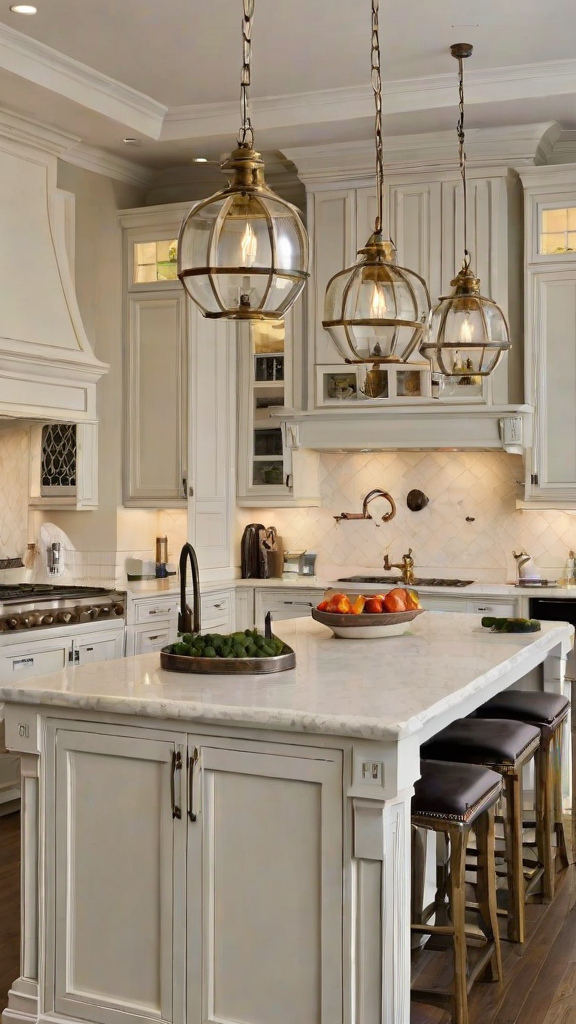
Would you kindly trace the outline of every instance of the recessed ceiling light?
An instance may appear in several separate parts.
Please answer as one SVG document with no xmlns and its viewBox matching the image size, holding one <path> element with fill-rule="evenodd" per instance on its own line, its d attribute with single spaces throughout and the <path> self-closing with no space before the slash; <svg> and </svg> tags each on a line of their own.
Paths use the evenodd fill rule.
<svg viewBox="0 0 576 1024">
<path fill-rule="evenodd" d="M 208 162 L 207 158 L 201 157 L 195 157 L 197 158 L 193 158 L 193 162 L 199 163 L 203 163 Z"/>
<path fill-rule="evenodd" d="M 137 146 L 141 146 L 141 140 L 136 138 L 130 137 L 126 137 L 122 140 L 126 145 Z"/>
<path fill-rule="evenodd" d="M 35 6 L 26 4 L 18 4 L 10 6 L 10 10 L 14 13 L 25 15 L 33 15 L 37 13 L 37 9 Z"/>
</svg>

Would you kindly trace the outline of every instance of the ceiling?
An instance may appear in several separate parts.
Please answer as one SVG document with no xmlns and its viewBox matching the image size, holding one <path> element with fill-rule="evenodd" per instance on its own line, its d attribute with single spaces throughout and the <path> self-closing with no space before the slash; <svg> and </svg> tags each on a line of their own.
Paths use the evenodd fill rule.
<svg viewBox="0 0 576 1024">
<path fill-rule="evenodd" d="M 169 106 L 235 100 L 239 80 L 241 0 L 109 0 L 36 0 L 38 14 L 32 18 L 11 14 L 7 0 L 0 21 Z M 385 80 L 394 80 L 440 74 L 453 68 L 448 45 L 463 38 L 475 45 L 474 68 L 479 69 L 525 64 L 573 57 L 576 32 L 576 6 L 572 0 L 507 0 L 441 0 L 405 0 L 400 4 L 387 1 L 381 5 L 382 62 Z M 275 96 L 364 84 L 369 77 L 370 9 L 368 0 L 257 0 L 253 32 L 253 79 L 255 96 Z"/>
<path fill-rule="evenodd" d="M 0 0 L 0 103 L 74 133 L 87 144 L 152 168 L 162 168 L 201 155 L 215 158 L 230 146 L 238 124 L 241 0 L 35 0 L 39 14 L 29 18 L 10 13 L 8 0 Z M 381 29 L 386 133 L 398 135 L 445 130 L 454 126 L 456 99 L 455 64 L 449 53 L 450 43 L 464 39 L 474 44 L 474 54 L 467 66 L 468 124 L 479 128 L 557 120 L 566 128 L 576 129 L 576 5 L 573 0 L 482 0 L 405 1 L 401 4 L 381 0 Z M 254 117 L 260 146 L 268 149 L 368 139 L 372 130 L 372 104 L 369 86 L 370 0 L 257 0 L 253 34 L 253 77 Z M 121 141 L 126 135 L 138 139 L 140 147 L 128 147 Z"/>
</svg>

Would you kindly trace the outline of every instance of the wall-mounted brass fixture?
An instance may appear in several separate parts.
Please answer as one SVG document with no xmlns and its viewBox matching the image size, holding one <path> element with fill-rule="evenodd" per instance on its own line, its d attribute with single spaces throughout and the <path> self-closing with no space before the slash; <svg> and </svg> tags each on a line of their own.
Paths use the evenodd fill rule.
<svg viewBox="0 0 576 1024">
<path fill-rule="evenodd" d="M 376 488 L 369 492 L 364 498 L 361 513 L 350 513 L 344 512 L 339 515 L 333 516 L 337 523 L 346 520 L 369 520 L 374 518 L 368 511 L 368 504 L 377 497 L 383 497 L 388 501 L 391 507 L 390 511 L 381 517 L 383 522 L 388 522 L 394 518 L 396 514 L 396 505 L 391 495 L 382 489 Z M 379 523 L 374 524 L 379 527 Z"/>
</svg>

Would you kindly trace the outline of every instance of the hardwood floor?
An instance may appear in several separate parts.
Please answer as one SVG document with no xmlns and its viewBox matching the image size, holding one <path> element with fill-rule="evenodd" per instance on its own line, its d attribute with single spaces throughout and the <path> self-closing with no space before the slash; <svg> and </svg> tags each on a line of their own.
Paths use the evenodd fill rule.
<svg viewBox="0 0 576 1024">
<path fill-rule="evenodd" d="M 472 991 L 470 1024 L 576 1024 L 576 866 L 572 865 L 559 879 L 558 891 L 553 903 L 546 905 L 533 904 L 527 907 L 528 940 L 522 948 L 503 941 L 504 981 L 500 984 L 478 983 Z M 8 988 L 19 973 L 19 838 L 20 826 L 19 813 L 0 818 L 0 1011 L 6 1006 Z M 450 1016 L 442 1011 L 413 1004 L 411 1024 L 448 1024 Z"/>
<path fill-rule="evenodd" d="M 20 938 L 20 813 L 14 813 L 0 818 L 0 1011 L 6 1007 L 8 989 L 19 974 Z"/>
</svg>

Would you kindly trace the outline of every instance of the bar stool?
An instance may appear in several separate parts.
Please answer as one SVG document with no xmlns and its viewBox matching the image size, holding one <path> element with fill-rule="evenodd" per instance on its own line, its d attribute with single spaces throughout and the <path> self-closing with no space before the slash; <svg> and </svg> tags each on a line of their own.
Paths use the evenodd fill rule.
<svg viewBox="0 0 576 1024">
<path fill-rule="evenodd" d="M 502 968 L 496 904 L 494 809 L 502 790 L 501 778 L 496 772 L 474 765 L 421 761 L 421 778 L 417 781 L 412 802 L 412 823 L 416 826 L 445 834 L 450 844 L 450 864 L 448 887 L 450 923 L 446 925 L 433 925 L 426 923 L 438 908 L 435 903 L 425 912 L 426 920 L 412 924 L 412 932 L 449 937 L 452 941 L 454 968 L 453 982 L 450 989 L 419 987 L 417 979 L 410 992 L 415 1000 L 442 1007 L 451 1004 L 453 1024 L 468 1024 L 468 995 L 474 982 L 486 971 L 493 982 L 501 980 Z M 465 872 L 467 843 L 472 828 L 475 832 L 478 851 L 477 899 L 481 930 L 486 940 L 481 953 L 473 966 L 469 964 L 467 939 L 478 940 L 478 935 L 466 932 Z"/>
<path fill-rule="evenodd" d="M 557 855 L 562 866 L 567 867 L 569 863 L 563 817 L 562 790 L 562 763 L 561 756 L 564 730 L 570 707 L 569 699 L 558 694 L 534 691 L 507 690 L 497 695 L 478 709 L 478 716 L 487 719 L 510 719 L 530 723 L 540 729 L 540 745 L 535 756 L 536 847 L 542 849 L 543 867 L 542 885 L 544 898 L 550 900 L 554 897 Z M 524 821 L 524 827 L 534 826 L 532 822 Z M 553 836 L 556 840 L 556 849 L 553 844 Z"/>
<path fill-rule="evenodd" d="M 484 719 L 474 717 L 458 720 L 443 730 L 420 748 L 422 757 L 433 760 L 459 762 L 487 766 L 503 777 L 506 808 L 504 826 L 508 896 L 507 917 L 507 932 L 509 940 L 521 943 L 525 942 L 525 891 L 523 861 L 522 802 L 522 774 L 524 766 L 534 757 L 540 742 L 540 730 L 531 724 L 505 719 Z M 544 848 L 538 848 L 538 870 L 543 870 Z"/>
</svg>

